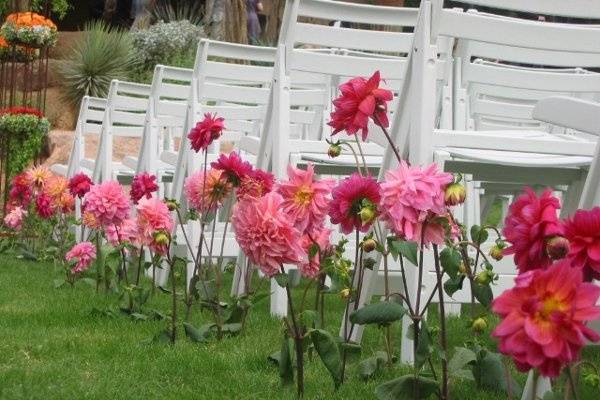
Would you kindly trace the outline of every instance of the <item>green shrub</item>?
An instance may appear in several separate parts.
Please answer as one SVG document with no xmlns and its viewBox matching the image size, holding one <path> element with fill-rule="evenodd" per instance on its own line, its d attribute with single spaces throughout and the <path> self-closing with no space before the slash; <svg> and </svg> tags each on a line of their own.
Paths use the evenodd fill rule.
<svg viewBox="0 0 600 400">
<path fill-rule="evenodd" d="M 131 69 L 135 66 L 137 61 L 134 55 L 131 38 L 128 32 L 108 27 L 104 22 L 98 21 L 86 24 L 84 34 L 73 46 L 69 53 L 59 64 L 58 71 L 61 78 L 66 100 L 77 106 L 83 96 L 87 95 L 99 97 L 106 97 L 112 79 L 125 79 Z"/>
<path fill-rule="evenodd" d="M 20 109 L 17 113 L 13 113 L 9 111 L 0 115 L 0 130 L 1 140 L 4 146 L 8 147 L 8 165 L 9 175 L 12 176 L 26 168 L 39 154 L 42 148 L 45 138 L 49 131 L 50 127 L 49 121 L 38 114 L 28 113 L 21 113 Z"/>
</svg>

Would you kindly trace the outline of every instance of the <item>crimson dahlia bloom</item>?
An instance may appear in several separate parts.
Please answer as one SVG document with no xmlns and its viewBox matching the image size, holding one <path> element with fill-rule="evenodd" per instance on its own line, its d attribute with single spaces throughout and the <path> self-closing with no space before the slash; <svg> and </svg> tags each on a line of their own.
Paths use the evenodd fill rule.
<svg viewBox="0 0 600 400">
<path fill-rule="evenodd" d="M 26 208 L 31 202 L 33 193 L 31 186 L 31 181 L 27 173 L 23 171 L 23 173 L 16 175 L 12 180 L 12 185 L 9 193 L 9 197 L 11 204 L 18 205 Z"/>
<path fill-rule="evenodd" d="M 93 183 L 90 177 L 84 173 L 80 173 L 73 176 L 69 181 L 69 189 L 72 195 L 76 197 L 82 198 L 90 189 Z"/>
<path fill-rule="evenodd" d="M 253 168 L 250 163 L 242 160 L 238 153 L 232 152 L 228 155 L 222 153 L 216 161 L 211 163 L 211 167 L 215 169 L 224 171 L 230 183 L 232 183 L 235 187 L 239 186 L 243 178 L 252 172 Z"/>
<path fill-rule="evenodd" d="M 370 177 L 363 177 L 356 173 L 341 181 L 332 191 L 332 200 L 330 203 L 328 212 L 332 224 L 340 224 L 343 234 L 349 234 L 355 229 L 364 232 L 368 231 L 377 214 L 377 207 L 381 199 L 380 186 L 374 178 Z M 363 211 L 370 213 L 368 219 L 363 216 L 368 213 Z"/>
<path fill-rule="evenodd" d="M 52 217 L 55 213 L 55 209 L 53 205 L 52 199 L 49 195 L 45 193 L 40 193 L 36 199 L 36 210 L 39 216 L 44 219 L 48 219 Z"/>
<path fill-rule="evenodd" d="M 585 280 L 600 279 L 600 207 L 596 207 L 590 210 L 578 210 L 572 218 L 565 221 L 565 237 L 569 240 L 570 248 L 567 258 L 573 267 L 583 268 Z"/>
<path fill-rule="evenodd" d="M 505 255 L 514 254 L 514 260 L 520 272 L 541 268 L 546 268 L 551 265 L 552 259 L 548 256 L 545 248 L 547 239 L 556 236 L 562 236 L 564 229 L 557 216 L 557 210 L 561 207 L 558 198 L 554 197 L 551 190 L 547 189 L 538 197 L 531 188 L 525 188 L 525 193 L 518 197 L 511 205 L 505 223 L 503 234 L 511 246 L 503 250 Z"/>
<path fill-rule="evenodd" d="M 205 112 L 203 121 L 198 122 L 194 128 L 189 132 L 188 137 L 190 141 L 192 149 L 197 152 L 201 150 L 206 150 L 212 142 L 220 137 L 224 128 L 224 118 L 209 114 Z"/>
<path fill-rule="evenodd" d="M 332 135 L 336 134 L 341 131 L 345 131 L 349 135 L 353 135 L 360 131 L 362 132 L 362 139 L 366 140 L 368 133 L 368 124 L 369 118 L 372 118 L 377 125 L 387 128 L 389 124 L 387 113 L 387 103 L 393 99 L 393 95 L 391 91 L 379 87 L 381 80 L 379 71 L 377 71 L 368 79 L 361 77 L 354 78 L 340 86 L 341 95 L 332 101 L 335 109 L 330 116 L 332 120 L 328 123 L 334 130 Z"/>
<path fill-rule="evenodd" d="M 298 264 L 302 260 L 304 252 L 301 246 L 301 234 L 294 226 L 292 218 L 282 210 L 283 198 L 277 192 L 271 192 L 259 198 L 249 198 L 238 202 L 235 206 L 232 217 L 232 223 L 236 238 L 241 248 L 252 263 L 258 266 L 265 275 L 272 277 L 280 273 L 282 264 Z"/>
<path fill-rule="evenodd" d="M 135 175 L 132 181 L 130 192 L 130 198 L 134 204 L 138 204 L 139 200 L 145 197 L 148 199 L 152 197 L 152 193 L 158 191 L 158 186 L 156 183 L 156 176 L 146 173 Z"/>
<path fill-rule="evenodd" d="M 582 269 L 572 268 L 568 261 L 562 260 L 545 270 L 539 269 L 523 273 L 516 278 L 516 286 L 494 300 L 492 309 L 503 319 L 491 335 L 500 339 L 499 350 L 513 358 L 518 369 L 523 372 L 536 367 L 543 376 L 558 377 L 563 366 L 578 360 L 580 351 L 587 341 L 597 342 L 600 338 L 598 334 L 586 326 L 587 322 L 600 318 L 600 307 L 596 306 L 600 293 L 600 287 L 589 283 L 584 283 Z"/>
</svg>

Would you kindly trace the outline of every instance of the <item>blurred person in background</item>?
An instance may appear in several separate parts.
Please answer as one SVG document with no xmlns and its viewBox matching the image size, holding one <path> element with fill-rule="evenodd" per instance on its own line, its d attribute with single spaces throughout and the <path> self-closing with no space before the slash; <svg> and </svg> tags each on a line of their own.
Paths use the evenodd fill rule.
<svg viewBox="0 0 600 400">
<path fill-rule="evenodd" d="M 261 28 L 259 20 L 258 13 L 263 11 L 263 5 L 261 0 L 246 0 L 247 20 L 248 39 L 251 44 L 258 44 L 261 32 Z"/>
</svg>

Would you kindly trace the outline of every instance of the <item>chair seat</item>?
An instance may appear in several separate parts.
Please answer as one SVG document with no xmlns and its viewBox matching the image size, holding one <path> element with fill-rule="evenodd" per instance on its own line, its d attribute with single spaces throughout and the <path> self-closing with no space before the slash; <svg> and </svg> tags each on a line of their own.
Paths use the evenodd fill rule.
<svg viewBox="0 0 600 400">
<path fill-rule="evenodd" d="M 579 167 L 591 165 L 592 157 L 569 156 L 565 156 L 549 154 L 543 154 L 487 150 L 452 148 L 444 148 L 452 157 L 470 161 L 520 167 Z"/>
</svg>

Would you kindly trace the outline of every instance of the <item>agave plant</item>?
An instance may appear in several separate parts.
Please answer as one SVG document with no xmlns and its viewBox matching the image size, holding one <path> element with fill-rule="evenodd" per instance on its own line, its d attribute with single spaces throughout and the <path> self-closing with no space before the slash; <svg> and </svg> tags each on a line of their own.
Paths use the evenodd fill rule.
<svg viewBox="0 0 600 400">
<path fill-rule="evenodd" d="M 129 71 L 137 62 L 129 33 L 118 29 L 112 28 L 102 21 L 97 21 L 85 24 L 85 33 L 73 46 L 68 54 L 58 65 L 58 72 L 62 80 L 65 99 L 75 106 L 79 104 L 83 96 L 106 97 L 112 79 L 123 79 L 127 77 Z"/>
<path fill-rule="evenodd" d="M 151 11 L 153 18 L 158 21 L 162 21 L 166 23 L 178 21 L 186 20 L 195 25 L 202 25 L 205 5 L 205 1 L 168 0 L 159 0 Z"/>
</svg>

